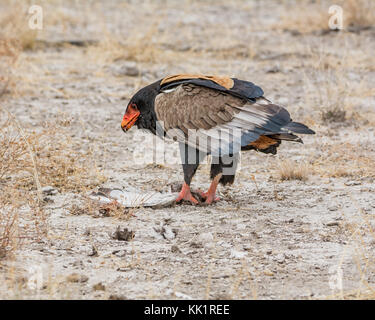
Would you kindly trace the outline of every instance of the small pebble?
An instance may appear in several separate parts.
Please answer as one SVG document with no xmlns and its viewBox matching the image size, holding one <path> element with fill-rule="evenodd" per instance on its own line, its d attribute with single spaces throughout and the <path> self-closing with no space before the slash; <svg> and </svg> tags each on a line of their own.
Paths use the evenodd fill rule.
<svg viewBox="0 0 375 320">
<path fill-rule="evenodd" d="M 199 240 L 203 242 L 209 242 L 213 241 L 214 237 L 213 237 L 212 233 L 208 232 L 207 233 L 203 233 L 199 235 Z"/>
<path fill-rule="evenodd" d="M 349 181 L 344 183 L 346 184 L 344 185 L 349 186 L 354 186 L 361 185 L 361 182 L 355 181 Z"/>
<path fill-rule="evenodd" d="M 339 222 L 335 221 L 327 223 L 326 222 L 326 226 L 339 226 Z"/>
<path fill-rule="evenodd" d="M 58 192 L 54 187 L 50 186 L 46 186 L 42 188 L 42 193 L 45 195 L 49 196 L 56 195 Z"/>
<path fill-rule="evenodd" d="M 73 273 L 66 277 L 66 279 L 68 282 L 77 283 L 83 283 L 87 282 L 89 278 L 85 275 L 81 275 L 76 273 Z"/>
<path fill-rule="evenodd" d="M 105 285 L 102 284 L 102 282 L 100 282 L 94 285 L 93 286 L 93 290 L 96 291 L 105 291 L 106 289 Z"/>
</svg>

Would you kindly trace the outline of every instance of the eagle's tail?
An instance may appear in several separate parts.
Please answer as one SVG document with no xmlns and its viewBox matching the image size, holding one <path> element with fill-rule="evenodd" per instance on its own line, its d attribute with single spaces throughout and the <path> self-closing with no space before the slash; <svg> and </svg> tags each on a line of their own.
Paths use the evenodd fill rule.
<svg viewBox="0 0 375 320">
<path fill-rule="evenodd" d="M 316 133 L 305 125 L 301 123 L 297 122 L 291 122 L 286 125 L 282 127 L 283 130 L 288 131 L 295 133 L 304 134 L 314 134 Z"/>
<path fill-rule="evenodd" d="M 278 140 L 292 141 L 296 142 L 303 143 L 302 139 L 296 135 L 295 134 L 295 133 L 300 134 L 315 134 L 315 132 L 302 123 L 296 122 L 291 122 L 286 125 L 282 127 L 282 133 L 267 135 L 271 138 Z"/>
</svg>

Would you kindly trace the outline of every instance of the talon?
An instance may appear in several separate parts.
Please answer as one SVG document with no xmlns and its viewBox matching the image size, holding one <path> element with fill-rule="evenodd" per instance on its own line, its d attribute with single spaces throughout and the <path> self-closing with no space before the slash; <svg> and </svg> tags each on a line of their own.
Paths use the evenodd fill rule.
<svg viewBox="0 0 375 320">
<path fill-rule="evenodd" d="M 213 204 L 211 203 L 216 202 L 220 200 L 220 199 L 219 197 L 215 197 L 214 195 L 212 196 L 208 196 L 206 199 L 205 203 L 208 204 Z"/>
<path fill-rule="evenodd" d="M 183 200 L 191 202 L 193 204 L 199 204 L 199 201 L 192 196 L 190 188 L 186 183 L 184 183 L 180 192 L 176 200 L 177 203 Z"/>
<path fill-rule="evenodd" d="M 208 192 L 204 192 L 200 190 L 198 190 L 199 195 L 204 199 L 206 204 L 212 204 L 213 202 L 220 201 L 220 198 L 215 196 L 216 195 Z"/>
<path fill-rule="evenodd" d="M 222 175 L 220 172 L 219 174 L 215 176 L 207 192 L 203 192 L 200 190 L 198 190 L 198 192 L 203 199 L 205 199 L 205 204 L 209 205 L 216 201 L 219 201 L 220 199 L 220 198 L 215 196 L 216 194 L 216 190 L 219 182 L 222 176 Z"/>
</svg>

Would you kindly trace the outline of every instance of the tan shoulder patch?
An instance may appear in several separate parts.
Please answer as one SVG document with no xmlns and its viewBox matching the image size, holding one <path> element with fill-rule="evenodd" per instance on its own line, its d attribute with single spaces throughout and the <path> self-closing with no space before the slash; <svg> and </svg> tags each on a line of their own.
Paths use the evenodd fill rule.
<svg viewBox="0 0 375 320">
<path fill-rule="evenodd" d="M 224 87 L 229 90 L 230 89 L 234 86 L 234 81 L 230 77 L 218 76 L 210 76 L 194 74 L 180 74 L 178 75 L 174 75 L 166 77 L 161 81 L 161 85 L 175 81 L 179 80 L 194 79 L 201 79 L 210 80 Z"/>
<path fill-rule="evenodd" d="M 278 143 L 278 141 L 274 139 L 262 135 L 255 141 L 249 144 L 252 146 L 260 150 L 263 150 L 277 143 Z"/>
</svg>

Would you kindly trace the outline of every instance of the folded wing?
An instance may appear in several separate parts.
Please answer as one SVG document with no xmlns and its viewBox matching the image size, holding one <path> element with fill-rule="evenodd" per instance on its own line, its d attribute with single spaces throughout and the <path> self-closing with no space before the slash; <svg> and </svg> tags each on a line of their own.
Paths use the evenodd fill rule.
<svg viewBox="0 0 375 320">
<path fill-rule="evenodd" d="M 218 156 L 235 153 L 256 140 L 261 136 L 288 135 L 295 137 L 292 133 L 295 128 L 300 133 L 309 133 L 303 132 L 305 126 L 291 121 L 290 116 L 287 110 L 272 103 L 263 97 L 243 97 L 209 87 L 188 83 L 181 83 L 166 88 L 155 98 L 155 109 L 157 117 L 169 137 L 180 142 L 184 142 L 202 151 Z"/>
</svg>

